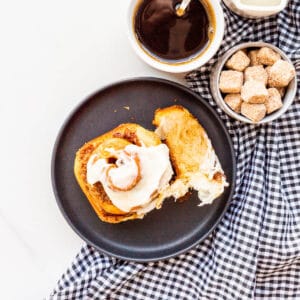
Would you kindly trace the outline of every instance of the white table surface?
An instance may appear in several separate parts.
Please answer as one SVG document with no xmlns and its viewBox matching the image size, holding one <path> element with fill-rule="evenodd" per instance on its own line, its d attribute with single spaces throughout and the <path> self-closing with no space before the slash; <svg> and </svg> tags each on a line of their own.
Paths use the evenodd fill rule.
<svg viewBox="0 0 300 300">
<path fill-rule="evenodd" d="M 59 277 L 66 269 L 84 242 L 76 235 L 65 221 L 56 204 L 50 181 L 50 164 L 52 148 L 58 131 L 69 112 L 84 98 L 92 92 L 109 83 L 125 78 L 140 76 L 157 76 L 183 82 L 181 78 L 153 70 L 138 59 L 130 46 L 126 36 L 126 19 L 129 0 L 62 0 L 43 1 L 37 0 L 11 0 L 2 3 L 0 13 L 0 90 L 1 166 L 1 180 L 0 233 L 2 238 L 0 257 L 0 298 L 9 300 L 16 299 L 41 299 L 50 293 Z"/>
</svg>

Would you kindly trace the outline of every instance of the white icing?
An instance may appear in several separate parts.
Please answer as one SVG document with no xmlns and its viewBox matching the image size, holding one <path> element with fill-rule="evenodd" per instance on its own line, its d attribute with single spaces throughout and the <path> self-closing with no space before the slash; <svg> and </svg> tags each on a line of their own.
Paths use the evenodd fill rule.
<svg viewBox="0 0 300 300">
<path fill-rule="evenodd" d="M 110 166 L 105 159 L 98 159 L 97 161 L 95 156 L 91 156 L 87 165 L 87 180 L 89 184 L 93 184 L 97 182 L 101 182 L 105 191 L 112 202 L 116 207 L 125 212 L 130 212 L 133 208 L 138 207 L 140 208 L 145 206 L 151 202 L 153 194 L 159 192 L 167 186 L 173 174 L 173 172 L 169 157 L 169 149 L 164 143 L 157 146 L 145 147 L 141 147 L 134 145 L 129 145 L 124 148 L 123 152 L 127 153 L 131 156 L 137 155 L 140 163 L 141 179 L 130 191 L 114 191 L 108 186 L 106 174 L 107 168 Z M 121 164 L 113 174 L 114 183 L 125 185 L 130 179 L 136 171 L 130 162 L 123 164 L 117 161 L 117 164 Z M 123 156 L 122 151 L 118 151 L 118 156 L 121 160 Z M 115 169 L 111 169 L 110 174 Z M 154 203 L 152 210 L 155 206 Z"/>
</svg>

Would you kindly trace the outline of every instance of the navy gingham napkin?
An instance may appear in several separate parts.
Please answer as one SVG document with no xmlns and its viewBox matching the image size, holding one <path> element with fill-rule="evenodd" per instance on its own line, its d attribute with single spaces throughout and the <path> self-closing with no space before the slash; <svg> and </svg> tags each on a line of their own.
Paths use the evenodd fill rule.
<svg viewBox="0 0 300 300">
<path fill-rule="evenodd" d="M 274 44 L 284 51 L 292 60 L 299 74 L 300 70 L 300 0 L 292 0 L 283 12 L 276 16 L 257 20 L 244 19 L 234 14 L 224 6 L 226 25 L 225 39 L 217 55 L 207 64 L 200 69 L 188 75 L 186 79 L 190 88 L 201 95 L 220 115 L 227 127 L 232 138 L 237 158 L 237 180 L 235 193 L 227 212 L 219 225 L 209 237 L 188 252 L 179 256 L 165 261 L 150 263 L 139 263 L 124 261 L 104 255 L 88 245 L 83 246 L 72 265 L 61 278 L 49 299 L 173 299 L 214 299 L 218 300 L 251 299 L 300 299 L 300 104 L 299 89 L 293 105 L 281 118 L 266 125 L 247 125 L 231 119 L 218 108 L 210 95 L 209 86 L 209 79 L 211 68 L 218 58 L 234 45 L 249 41 L 262 41 Z"/>
</svg>

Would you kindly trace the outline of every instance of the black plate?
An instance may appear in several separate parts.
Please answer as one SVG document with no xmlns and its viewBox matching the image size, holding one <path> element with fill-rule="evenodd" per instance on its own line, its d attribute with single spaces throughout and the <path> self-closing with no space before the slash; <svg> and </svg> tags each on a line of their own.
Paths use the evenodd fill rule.
<svg viewBox="0 0 300 300">
<path fill-rule="evenodd" d="M 225 211 L 233 192 L 235 177 L 235 162 L 233 149 L 229 135 L 222 122 L 214 111 L 197 95 L 185 87 L 169 81 L 155 78 L 141 78 L 123 81 L 109 86 L 92 95 L 74 110 L 64 124 L 59 134 L 54 148 L 52 162 L 52 184 L 58 204 L 64 216 L 73 229 L 88 243 L 105 253 L 122 259 L 145 262 L 166 259 L 184 252 L 205 238 L 219 222 Z M 197 117 L 206 130 L 212 142 L 230 184 L 223 194 L 210 205 L 198 207 L 199 201 L 194 192 L 189 200 L 181 203 L 176 203 L 171 199 L 165 201 L 162 209 L 150 212 L 143 220 L 137 220 L 116 224 L 108 224 L 99 220 L 77 183 L 73 174 L 73 164 L 76 151 L 87 141 L 98 136 L 124 122 L 136 122 L 148 129 L 153 129 L 152 121 L 155 109 L 180 103 Z"/>
</svg>

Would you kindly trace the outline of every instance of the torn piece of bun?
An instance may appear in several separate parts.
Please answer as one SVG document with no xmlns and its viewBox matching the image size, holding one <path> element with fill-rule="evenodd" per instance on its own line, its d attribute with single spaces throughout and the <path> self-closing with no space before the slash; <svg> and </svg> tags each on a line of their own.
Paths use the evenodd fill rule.
<svg viewBox="0 0 300 300">
<path fill-rule="evenodd" d="M 200 125 L 198 121 L 188 110 L 181 106 L 175 105 L 173 106 L 156 110 L 153 124 L 157 127 L 156 131 L 169 147 L 172 164 L 175 170 L 176 176 L 175 181 L 171 183 L 161 195 L 162 198 L 172 196 L 176 198 L 182 197 L 191 189 L 198 191 L 198 196 L 201 201 L 201 205 L 212 203 L 212 201 L 222 194 L 225 188 L 228 184 L 225 176 L 216 154 L 204 128 Z"/>
</svg>

